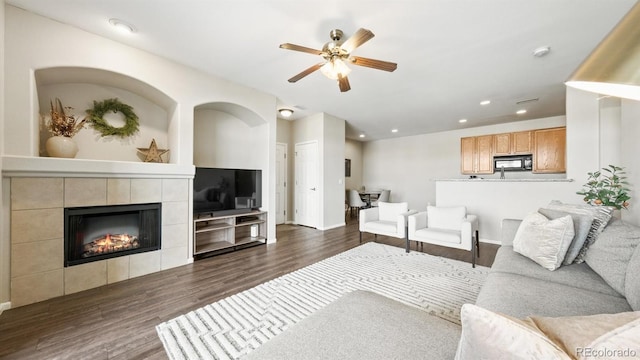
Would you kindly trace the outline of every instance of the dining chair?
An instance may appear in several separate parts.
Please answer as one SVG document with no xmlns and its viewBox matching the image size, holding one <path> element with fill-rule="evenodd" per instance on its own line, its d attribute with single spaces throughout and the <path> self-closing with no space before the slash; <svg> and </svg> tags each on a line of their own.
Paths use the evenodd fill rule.
<svg viewBox="0 0 640 360">
<path fill-rule="evenodd" d="M 350 189 L 352 190 L 349 190 L 349 202 L 348 200 L 349 210 L 352 216 L 353 214 L 354 208 L 357 212 L 355 213 L 359 216 L 359 210 L 366 207 L 367 205 L 360 197 L 360 195 L 358 191 L 354 189 Z"/>
<path fill-rule="evenodd" d="M 380 194 L 376 200 L 371 202 L 371 206 L 373 207 L 377 207 L 381 202 L 389 202 L 390 194 L 390 190 L 382 190 Z"/>
</svg>

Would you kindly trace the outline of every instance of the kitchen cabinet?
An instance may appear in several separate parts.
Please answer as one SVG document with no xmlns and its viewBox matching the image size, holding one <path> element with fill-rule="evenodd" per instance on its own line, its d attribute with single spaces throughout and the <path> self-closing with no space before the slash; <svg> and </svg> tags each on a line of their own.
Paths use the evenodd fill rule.
<svg viewBox="0 0 640 360">
<path fill-rule="evenodd" d="M 493 135 L 486 135 L 484 136 L 466 137 L 461 139 L 461 170 L 462 174 L 493 174 L 493 146 L 494 140 Z"/>
<path fill-rule="evenodd" d="M 518 132 L 498 134 L 494 135 L 494 155 L 502 156 L 509 155 L 532 154 L 532 131 L 521 131 L 523 132 Z"/>
<path fill-rule="evenodd" d="M 566 127 L 555 128 L 536 130 L 533 133 L 533 143 L 534 147 L 533 158 L 533 173 L 566 173 Z"/>
</svg>

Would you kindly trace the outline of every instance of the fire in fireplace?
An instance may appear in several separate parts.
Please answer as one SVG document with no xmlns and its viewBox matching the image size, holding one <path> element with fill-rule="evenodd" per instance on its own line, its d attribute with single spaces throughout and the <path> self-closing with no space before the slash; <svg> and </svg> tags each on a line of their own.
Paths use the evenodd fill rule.
<svg viewBox="0 0 640 360">
<path fill-rule="evenodd" d="M 71 266 L 104 259 L 160 249 L 161 227 L 161 203 L 154 203 L 150 204 L 140 204 L 65 208 L 65 266 Z"/>
</svg>

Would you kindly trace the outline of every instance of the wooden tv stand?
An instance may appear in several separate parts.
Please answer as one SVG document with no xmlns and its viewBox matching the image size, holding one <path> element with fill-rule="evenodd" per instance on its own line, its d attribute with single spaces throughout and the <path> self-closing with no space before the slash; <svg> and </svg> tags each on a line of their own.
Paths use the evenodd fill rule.
<svg viewBox="0 0 640 360">
<path fill-rule="evenodd" d="M 194 215 L 194 232 L 193 236 L 194 246 L 194 258 L 197 259 L 226 252 L 233 251 L 248 247 L 267 243 L 267 211 L 252 210 L 252 211 L 238 214 L 224 215 L 217 216 L 207 213 L 198 214 Z"/>
</svg>

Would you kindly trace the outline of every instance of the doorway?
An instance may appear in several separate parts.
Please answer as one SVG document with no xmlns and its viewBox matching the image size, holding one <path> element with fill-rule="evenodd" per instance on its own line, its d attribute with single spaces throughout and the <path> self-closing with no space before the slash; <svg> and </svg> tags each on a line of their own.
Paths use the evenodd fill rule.
<svg viewBox="0 0 640 360">
<path fill-rule="evenodd" d="M 318 198 L 318 144 L 316 140 L 311 142 L 299 143 L 295 145 L 295 224 L 317 228 L 318 224 L 318 211 L 319 207 Z"/>
</svg>

